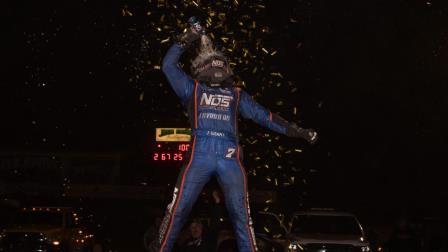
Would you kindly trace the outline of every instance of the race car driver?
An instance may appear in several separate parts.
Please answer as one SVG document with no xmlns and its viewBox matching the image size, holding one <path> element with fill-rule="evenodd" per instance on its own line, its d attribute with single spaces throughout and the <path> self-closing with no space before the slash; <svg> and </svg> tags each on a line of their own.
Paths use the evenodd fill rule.
<svg viewBox="0 0 448 252">
<path fill-rule="evenodd" d="M 174 190 L 173 198 L 167 209 L 159 231 L 159 252 L 166 252 L 171 250 L 176 239 L 202 189 L 212 176 L 216 176 L 218 182 L 224 194 L 225 204 L 232 222 L 238 246 L 240 252 L 257 251 L 248 202 L 247 183 L 245 170 L 242 164 L 241 149 L 238 143 L 238 131 L 237 118 L 238 114 L 253 120 L 259 124 L 279 133 L 292 137 L 304 138 L 311 144 L 317 141 L 317 133 L 311 129 L 304 129 L 293 123 L 288 122 L 279 116 L 269 111 L 253 100 L 251 96 L 240 88 L 233 86 L 233 73 L 225 56 L 213 48 L 213 44 L 200 25 L 194 24 L 186 32 L 178 37 L 176 42 L 170 47 L 164 58 L 162 69 L 174 91 L 188 111 L 192 130 L 192 144 L 190 156 L 186 161 L 178 177 Z M 184 51 L 192 45 L 196 40 L 200 40 L 200 49 L 197 56 L 192 62 L 191 77 L 184 72 L 179 64 L 179 59 Z"/>
</svg>

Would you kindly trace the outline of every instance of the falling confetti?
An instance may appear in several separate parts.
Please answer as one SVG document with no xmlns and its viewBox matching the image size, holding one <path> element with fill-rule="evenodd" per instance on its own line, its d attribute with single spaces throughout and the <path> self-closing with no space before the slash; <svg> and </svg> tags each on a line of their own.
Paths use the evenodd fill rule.
<svg viewBox="0 0 448 252">
<path fill-rule="evenodd" d="M 145 125 L 144 129 L 166 123 L 166 114 L 178 113 L 169 124 L 185 125 L 188 119 L 179 101 L 171 107 L 159 106 L 167 100 L 177 101 L 161 70 L 163 56 L 178 34 L 186 31 L 188 25 L 186 21 L 192 12 L 200 14 L 207 31 L 219 50 L 224 51 L 239 78 L 238 85 L 247 90 L 257 101 L 276 112 L 280 112 L 288 120 L 297 121 L 300 113 L 295 98 L 299 97 L 301 88 L 299 84 L 291 80 L 291 74 L 283 68 L 281 59 L 293 53 L 286 50 L 284 37 L 282 30 L 267 18 L 271 4 L 260 0 L 247 1 L 235 0 L 214 2 L 196 1 L 155 1 L 151 0 L 137 4 L 127 1 L 117 4 L 113 12 L 117 19 L 111 22 L 100 15 L 92 15 L 91 22 L 80 28 L 78 32 L 90 29 L 95 32 L 114 35 L 98 41 L 98 53 L 106 55 L 104 61 L 95 64 L 108 67 L 106 72 L 111 71 L 119 72 L 127 88 L 132 90 L 132 101 L 127 100 L 123 103 L 124 96 L 119 97 L 121 104 L 130 104 L 134 101 L 139 112 L 139 122 L 118 122 L 120 129 L 129 129 L 130 125 Z M 244 162 L 247 162 L 249 178 L 263 185 L 277 189 L 293 186 L 303 186 L 301 178 L 307 177 L 308 169 L 298 169 L 304 151 L 303 143 L 290 140 L 285 144 L 285 137 L 245 121 L 240 124 L 241 139 L 240 144 L 244 145 Z M 47 53 L 42 48 L 52 48 L 52 42 L 61 33 L 67 32 L 67 28 L 57 23 L 52 30 L 24 31 L 25 44 L 33 54 L 41 57 Z M 24 67 L 28 75 L 25 84 L 31 88 L 38 88 L 42 93 L 55 87 L 55 77 L 50 75 L 51 67 L 31 62 Z M 70 149 L 75 132 L 59 121 L 49 126 L 44 124 L 39 117 L 26 119 L 26 124 L 37 130 L 47 127 L 63 133 L 56 144 L 60 147 Z M 73 117 L 83 117 L 96 107 L 90 102 L 80 101 L 60 113 L 66 113 Z M 53 144 L 56 138 L 48 135 L 42 130 L 35 139 L 24 139 L 27 144 L 37 143 L 44 145 Z M 83 70 L 83 74 L 99 85 L 104 80 L 98 79 L 98 69 L 91 65 Z M 302 25 L 302 18 L 292 12 L 285 16 L 285 25 Z M 288 38 L 289 47 L 295 50 L 299 49 L 304 51 L 305 40 L 296 38 Z M 104 105 L 108 100 L 116 100 L 105 93 L 95 94 L 95 102 Z M 181 66 L 188 71 L 190 62 L 188 57 L 182 57 Z M 25 97 L 27 103 L 33 104 L 31 97 Z M 272 198 L 264 203 L 269 204 L 275 203 Z M 108 87 L 117 88 L 116 83 L 111 83 Z M 56 114 L 57 108 L 52 108 L 52 112 Z"/>
</svg>

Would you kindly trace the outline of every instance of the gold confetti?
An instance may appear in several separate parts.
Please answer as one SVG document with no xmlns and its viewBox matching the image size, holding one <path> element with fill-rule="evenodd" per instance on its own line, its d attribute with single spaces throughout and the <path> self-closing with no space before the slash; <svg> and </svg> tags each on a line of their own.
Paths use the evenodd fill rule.
<svg viewBox="0 0 448 252">
<path fill-rule="evenodd" d="M 277 157 L 281 157 L 279 153 L 275 150 L 274 151 L 274 152 Z"/>
<path fill-rule="evenodd" d="M 283 78 L 283 75 L 279 72 L 273 72 L 269 74 L 272 76 L 277 76 L 281 78 Z"/>
<path fill-rule="evenodd" d="M 278 106 L 280 106 L 284 105 L 284 103 L 281 99 L 279 102 L 278 100 L 275 104 Z"/>
<path fill-rule="evenodd" d="M 125 5 L 122 10 L 122 16 L 133 16 L 132 12 L 129 11 L 127 5 Z"/>
<path fill-rule="evenodd" d="M 167 38 L 161 41 L 162 44 L 167 42 L 170 41 L 170 37 Z"/>
<path fill-rule="evenodd" d="M 250 145 L 251 143 L 251 145 L 257 143 L 258 141 L 258 139 L 255 139 L 251 141 L 250 139 L 246 139 L 247 143 L 248 141 Z"/>
<path fill-rule="evenodd" d="M 207 27 L 210 27 L 212 24 L 211 20 L 209 17 L 207 20 L 206 18 L 206 23 Z"/>
</svg>

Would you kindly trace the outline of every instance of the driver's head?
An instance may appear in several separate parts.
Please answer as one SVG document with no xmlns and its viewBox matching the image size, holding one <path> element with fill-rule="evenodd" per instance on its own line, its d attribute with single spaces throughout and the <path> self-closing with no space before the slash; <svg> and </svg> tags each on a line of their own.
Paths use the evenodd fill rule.
<svg viewBox="0 0 448 252">
<path fill-rule="evenodd" d="M 193 222 L 189 225 L 189 230 L 192 237 L 192 238 L 197 239 L 202 237 L 203 231 L 203 226 L 200 220 L 195 219 L 195 220 L 191 221 Z"/>
<path fill-rule="evenodd" d="M 231 86 L 233 83 L 233 72 L 229 65 L 227 58 L 225 57 L 223 53 L 216 50 L 215 49 L 210 39 L 207 35 L 202 35 L 201 38 L 200 45 L 197 57 L 191 62 L 191 73 L 193 77 L 197 80 L 206 84 L 212 87 L 222 87 Z"/>
</svg>

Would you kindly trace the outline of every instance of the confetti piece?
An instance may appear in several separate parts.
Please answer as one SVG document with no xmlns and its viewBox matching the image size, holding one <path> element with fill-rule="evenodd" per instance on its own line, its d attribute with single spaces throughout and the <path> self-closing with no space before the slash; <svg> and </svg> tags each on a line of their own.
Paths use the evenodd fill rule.
<svg viewBox="0 0 448 252">
<path fill-rule="evenodd" d="M 169 37 L 161 41 L 162 44 L 167 42 L 171 39 Z"/>
<path fill-rule="evenodd" d="M 279 72 L 273 72 L 269 74 L 272 76 L 277 76 L 281 78 L 283 78 L 283 75 Z"/>
<path fill-rule="evenodd" d="M 131 16 L 129 17 L 133 16 L 132 12 L 129 11 L 127 6 L 125 5 L 122 10 L 122 16 Z"/>
<path fill-rule="evenodd" d="M 160 62 L 169 45 L 172 41 L 173 35 L 187 30 L 189 24 L 185 21 L 191 8 L 208 14 L 203 21 L 211 38 L 223 47 L 219 47 L 229 59 L 231 67 L 241 74 L 242 79 L 237 82 L 238 86 L 247 87 L 253 97 L 263 103 L 268 101 L 268 106 L 274 103 L 281 112 L 291 112 L 295 115 L 299 115 L 297 106 L 290 106 L 291 99 L 277 100 L 271 100 L 282 96 L 265 97 L 272 91 L 291 93 L 298 93 L 298 86 L 287 78 L 289 73 L 277 60 L 284 45 L 272 38 L 280 32 L 276 27 L 268 25 L 263 21 L 268 7 L 261 1 L 249 3 L 238 0 L 222 1 L 213 4 L 199 0 L 189 1 L 183 1 L 175 3 L 163 0 L 148 0 L 148 5 L 142 12 L 131 9 L 126 5 L 118 9 L 125 18 L 143 16 L 148 22 L 139 24 L 136 20 L 132 20 L 132 24 L 125 28 L 128 33 L 123 36 L 125 43 L 118 46 L 124 49 L 114 51 L 114 57 L 134 57 L 133 61 L 124 69 L 129 75 L 129 80 L 133 86 L 139 90 L 139 101 L 149 102 L 143 91 L 153 93 L 168 94 L 172 91 L 166 83 L 150 83 L 146 77 L 150 73 L 161 68 Z M 254 167 L 247 172 L 269 186 L 287 187 L 295 184 L 308 174 L 307 168 L 296 168 L 293 164 L 296 158 L 304 158 L 294 153 L 302 153 L 301 146 L 284 144 L 285 138 L 275 134 L 265 134 L 258 131 L 246 130 L 244 134 L 242 145 L 247 150 L 246 155 Z M 301 25 L 299 17 L 286 17 L 287 26 L 294 27 Z M 295 39 L 290 47 L 299 49 L 303 47 L 303 43 Z M 257 145 L 273 145 L 273 143 L 285 145 L 271 149 L 261 147 Z M 115 45 L 111 42 L 104 46 L 108 49 L 113 49 Z M 152 101 L 154 106 L 160 98 L 151 96 Z M 31 35 L 27 35 L 26 40 L 33 44 Z M 152 118 L 148 121 L 163 122 Z M 41 37 L 40 32 L 34 36 Z M 182 63 L 189 62 L 185 58 Z M 175 107 L 182 107 L 179 103 Z M 150 91 L 146 90 L 149 84 Z M 186 115 L 185 111 L 181 112 Z"/>
</svg>

